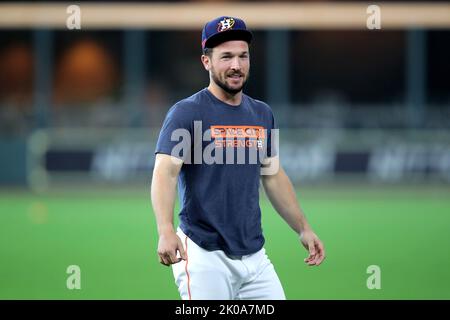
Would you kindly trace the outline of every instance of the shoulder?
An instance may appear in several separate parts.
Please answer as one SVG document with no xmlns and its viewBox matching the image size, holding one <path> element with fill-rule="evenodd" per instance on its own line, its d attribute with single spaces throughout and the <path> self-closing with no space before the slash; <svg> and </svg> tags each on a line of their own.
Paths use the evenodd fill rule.
<svg viewBox="0 0 450 320">
<path fill-rule="evenodd" d="M 196 93 L 189 97 L 183 99 L 177 102 L 169 109 L 167 113 L 167 117 L 185 117 L 190 118 L 195 116 L 199 111 L 201 107 L 201 91 Z"/>
<path fill-rule="evenodd" d="M 245 99 L 246 99 L 253 109 L 267 116 L 273 117 L 273 112 L 271 108 L 267 103 L 257 99 L 255 99 L 249 96 L 244 94 Z"/>
</svg>

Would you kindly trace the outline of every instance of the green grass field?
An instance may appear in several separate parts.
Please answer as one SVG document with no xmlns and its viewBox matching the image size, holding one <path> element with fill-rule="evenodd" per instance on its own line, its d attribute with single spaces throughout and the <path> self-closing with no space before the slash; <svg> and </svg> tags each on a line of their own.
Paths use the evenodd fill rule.
<svg viewBox="0 0 450 320">
<path fill-rule="evenodd" d="M 308 267 L 302 262 L 308 253 L 300 246 L 296 236 L 274 211 L 266 199 L 262 195 L 263 227 L 266 238 L 266 248 L 284 286 L 288 299 L 450 299 L 450 189 L 441 187 L 393 187 L 383 188 L 348 186 L 340 189 L 329 187 L 305 187 L 298 190 L 299 198 L 311 224 L 325 243 L 328 259 L 319 267 Z M 0 192 L 0 299 L 180 299 L 170 269 L 159 264 L 156 255 L 157 237 L 154 217 L 146 190 L 134 191 L 62 191 L 39 195 L 18 191 L 4 191 Z M 68 290 L 66 286 L 68 265 L 78 265 L 81 269 L 81 290 Z M 381 289 L 369 290 L 366 285 L 369 265 L 378 265 L 381 269 Z"/>
</svg>

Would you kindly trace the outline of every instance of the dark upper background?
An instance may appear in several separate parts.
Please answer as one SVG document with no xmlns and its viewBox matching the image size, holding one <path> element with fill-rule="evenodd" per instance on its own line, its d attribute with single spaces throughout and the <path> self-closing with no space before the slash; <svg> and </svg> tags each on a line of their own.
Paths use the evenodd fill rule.
<svg viewBox="0 0 450 320">
<path fill-rule="evenodd" d="M 35 109 L 37 96 L 43 94 L 49 103 L 45 126 L 159 126 L 168 108 L 175 102 L 207 86 L 208 76 L 200 62 L 200 44 L 201 30 L 172 31 L 164 30 L 136 30 L 140 51 L 135 53 L 127 51 L 130 31 L 112 30 L 51 31 L 46 50 L 50 66 L 46 70 L 48 78 L 36 74 L 40 62 L 36 55 L 37 45 L 41 39 L 33 29 L 8 30 L 0 29 L 0 135 L 25 135 L 39 125 Z M 324 109 L 341 116 L 332 125 L 342 127 L 430 127 L 434 128 L 449 127 L 450 93 L 450 30 L 424 30 L 424 73 L 423 80 L 425 113 L 421 115 L 422 121 L 406 122 L 409 74 L 408 65 L 408 30 L 299 30 L 285 30 L 281 32 L 289 41 L 284 55 L 286 87 L 280 88 L 285 94 L 282 101 L 271 101 L 268 95 L 271 75 L 268 58 L 268 32 L 257 30 L 251 49 L 251 77 L 245 91 L 252 96 L 270 103 L 278 116 L 280 125 L 286 127 L 321 126 L 320 114 Z M 49 87 L 41 94 L 35 85 L 42 79 L 49 79 Z M 134 55 L 144 63 L 133 66 Z M 376 116 L 378 120 L 367 122 Z"/>
</svg>

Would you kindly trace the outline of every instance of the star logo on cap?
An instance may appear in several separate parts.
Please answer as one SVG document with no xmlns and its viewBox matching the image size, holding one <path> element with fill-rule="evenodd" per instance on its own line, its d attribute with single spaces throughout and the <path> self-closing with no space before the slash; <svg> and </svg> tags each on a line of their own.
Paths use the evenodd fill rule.
<svg viewBox="0 0 450 320">
<path fill-rule="evenodd" d="M 226 18 L 222 20 L 218 23 L 218 27 L 217 31 L 219 32 L 222 32 L 227 30 L 232 29 L 235 23 L 235 20 L 232 18 Z"/>
</svg>

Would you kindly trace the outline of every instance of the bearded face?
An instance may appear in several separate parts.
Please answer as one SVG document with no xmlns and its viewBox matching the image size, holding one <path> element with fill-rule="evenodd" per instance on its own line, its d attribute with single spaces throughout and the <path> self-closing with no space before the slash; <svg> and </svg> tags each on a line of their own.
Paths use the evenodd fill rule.
<svg viewBox="0 0 450 320">
<path fill-rule="evenodd" d="M 211 78 L 221 89 L 230 94 L 234 95 L 242 90 L 248 79 L 250 65 L 248 44 L 244 41 L 227 41 L 215 47 L 214 48 L 210 58 L 210 74 Z"/>
</svg>

